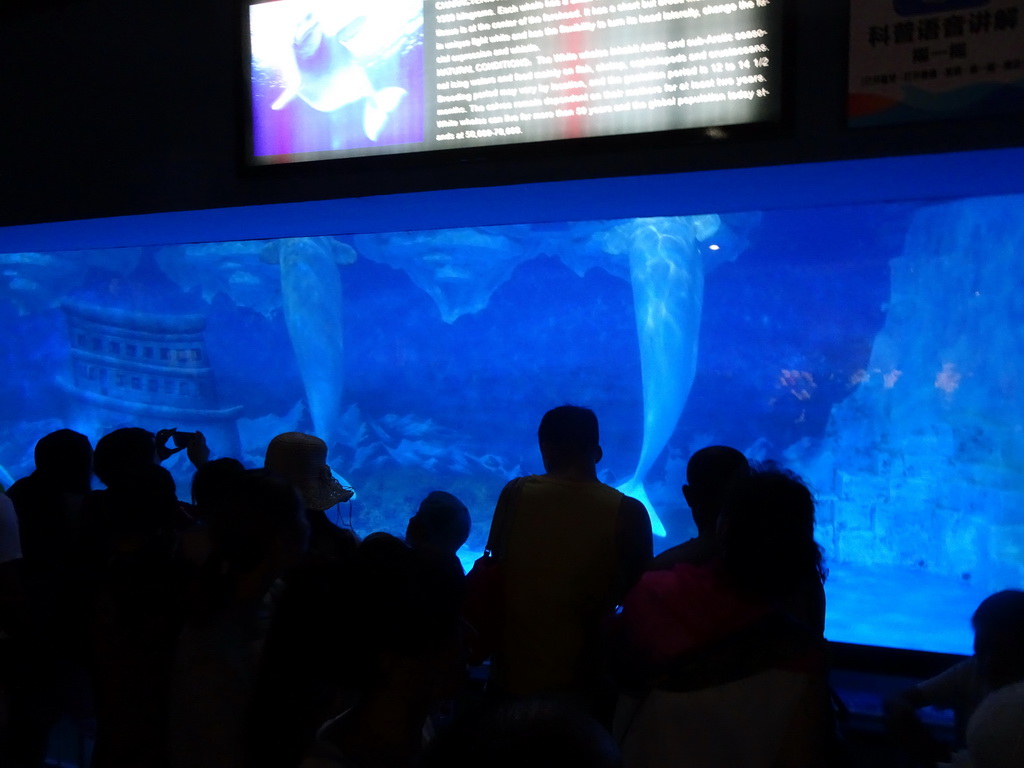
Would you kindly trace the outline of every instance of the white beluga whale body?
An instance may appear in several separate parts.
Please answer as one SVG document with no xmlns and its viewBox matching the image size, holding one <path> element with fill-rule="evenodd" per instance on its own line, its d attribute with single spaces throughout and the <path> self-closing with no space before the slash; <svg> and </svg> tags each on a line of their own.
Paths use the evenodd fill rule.
<svg viewBox="0 0 1024 768">
<path fill-rule="evenodd" d="M 296 25 L 292 45 L 296 69 L 288 73 L 286 88 L 271 107 L 279 111 L 297 96 L 318 111 L 332 114 L 347 106 L 364 100 L 363 131 L 372 142 L 377 140 L 390 115 L 406 95 L 405 89 L 395 86 L 376 89 L 367 70 L 373 61 L 395 53 L 394 40 L 382 40 L 376 29 L 380 25 L 364 16 L 347 17 L 325 7 L 321 10 L 308 12 Z M 392 47 L 380 51 L 380 46 L 387 46 L 390 41 Z M 341 135 L 341 130 L 334 130 L 335 136 Z M 393 26 L 389 38 L 395 35 Z"/>
<path fill-rule="evenodd" d="M 338 267 L 355 261 L 355 253 L 351 248 L 329 237 L 280 238 L 267 247 L 273 250 L 262 255 L 265 261 L 276 261 L 279 265 L 284 318 L 306 394 L 306 398 L 315 433 L 326 442 L 331 452 L 338 443 L 346 442 L 341 432 L 344 422 L 342 407 L 344 388 L 344 356 L 342 311 L 343 305 L 341 276 Z"/>
<path fill-rule="evenodd" d="M 643 480 L 673 434 L 685 406 L 696 372 L 698 341 L 703 300 L 705 270 L 699 242 L 711 237 L 721 227 L 718 215 L 631 220 L 619 226 L 606 241 L 606 248 L 628 256 L 641 363 L 644 422 L 642 447 L 633 477 L 618 489 L 641 501 L 649 511 L 654 535 L 665 536 L 666 531 L 646 492 Z"/>
</svg>

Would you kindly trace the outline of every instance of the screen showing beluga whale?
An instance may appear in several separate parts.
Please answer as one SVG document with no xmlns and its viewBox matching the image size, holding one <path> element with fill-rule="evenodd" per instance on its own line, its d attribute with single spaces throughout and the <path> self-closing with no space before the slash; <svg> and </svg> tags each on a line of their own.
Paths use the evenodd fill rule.
<svg viewBox="0 0 1024 768">
<path fill-rule="evenodd" d="M 423 140 L 423 0 L 384 0 L 372 3 L 344 3 L 333 1 L 279 0 L 250 8 L 254 136 L 254 152 L 258 155 L 292 155 L 306 152 L 351 153 L 419 142 Z"/>
<path fill-rule="evenodd" d="M 204 432 L 213 453 L 260 467 L 270 438 L 286 430 L 315 433 L 327 442 L 332 470 L 357 490 L 355 500 L 329 513 L 362 536 L 381 529 L 401 535 L 418 502 L 434 489 L 455 493 L 470 509 L 474 527 L 461 556 L 468 565 L 483 549 L 498 492 L 511 477 L 542 471 L 535 430 L 544 411 L 566 402 L 592 407 L 600 419 L 603 454 L 598 477 L 645 502 L 660 551 L 695 534 L 681 490 L 689 455 L 707 445 L 732 445 L 753 460 L 775 460 L 801 474 L 817 495 L 817 538 L 826 551 L 827 635 L 835 641 L 970 654 L 970 614 L 987 594 L 1024 583 L 1024 349 L 1023 345 L 1024 195 L 912 202 L 381 232 L 46 252 L 0 253 L 0 322 L 17 329 L 0 350 L 0 365 L 18 375 L 0 378 L 0 485 L 30 473 L 35 442 L 50 431 L 70 426 L 95 440 L 114 428 L 131 425 Z M 168 463 L 187 499 L 192 467 L 179 455 Z"/>
<path fill-rule="evenodd" d="M 491 146 L 729 126 L 778 121 L 781 112 L 784 0 L 384 0 L 354 4 L 332 0 L 270 0 L 249 5 L 247 76 L 251 98 L 250 162 L 261 164 Z"/>
</svg>

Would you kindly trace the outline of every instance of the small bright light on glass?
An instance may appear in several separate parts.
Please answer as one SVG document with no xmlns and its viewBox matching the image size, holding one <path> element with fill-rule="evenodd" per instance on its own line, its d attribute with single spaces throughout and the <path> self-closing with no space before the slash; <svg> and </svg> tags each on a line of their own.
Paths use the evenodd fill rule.
<svg viewBox="0 0 1024 768">
<path fill-rule="evenodd" d="M 720 246 L 716 244 L 712 244 L 708 246 L 709 250 L 719 250 Z"/>
</svg>

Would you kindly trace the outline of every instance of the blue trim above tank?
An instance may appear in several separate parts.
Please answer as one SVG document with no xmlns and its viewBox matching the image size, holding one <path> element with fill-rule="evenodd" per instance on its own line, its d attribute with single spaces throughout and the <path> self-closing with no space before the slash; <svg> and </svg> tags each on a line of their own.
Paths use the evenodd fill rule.
<svg viewBox="0 0 1024 768">
<path fill-rule="evenodd" d="M 472 226 L 736 211 L 1005 194 L 1024 191 L 1024 176 L 1010 170 L 1024 168 L 1024 148 L 682 173 L 423 192 L 369 197 L 164 213 L 14 226 L 0 229 L 0 252 L 42 251 L 335 234 L 368 233 Z"/>
</svg>

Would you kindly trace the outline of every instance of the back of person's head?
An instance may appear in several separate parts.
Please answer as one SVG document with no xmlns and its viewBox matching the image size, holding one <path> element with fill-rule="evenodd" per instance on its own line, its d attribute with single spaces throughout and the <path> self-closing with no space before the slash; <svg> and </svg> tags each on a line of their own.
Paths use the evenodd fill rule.
<svg viewBox="0 0 1024 768">
<path fill-rule="evenodd" d="M 749 472 L 749 464 L 745 456 L 736 449 L 725 446 L 710 446 L 701 449 L 694 453 L 687 464 L 686 475 L 687 485 L 682 489 L 687 501 L 693 512 L 694 520 L 701 533 L 713 533 L 719 515 L 733 483 Z"/>
<path fill-rule="evenodd" d="M 468 509 L 456 496 L 444 491 L 433 491 L 425 497 L 420 504 L 416 513 L 409 521 L 406 534 L 406 543 L 415 548 L 425 547 L 453 554 L 467 541 L 470 532 L 471 521 Z"/>
<path fill-rule="evenodd" d="M 451 561 L 432 552 L 413 549 L 391 534 L 374 533 L 360 543 L 347 569 L 347 610 L 341 621 L 339 647 L 347 661 L 341 682 L 362 693 L 383 684 L 387 670 L 411 664 L 421 669 L 429 669 L 434 679 L 449 681 L 466 666 L 461 656 L 461 611 L 464 577 Z"/>
<path fill-rule="evenodd" d="M 97 443 L 94 454 L 94 470 L 97 477 L 109 488 L 129 479 L 140 467 L 156 464 L 156 445 L 154 435 L 145 429 L 137 428 L 120 428 L 102 437 Z"/>
<path fill-rule="evenodd" d="M 298 492 L 308 510 L 323 511 L 351 498 L 353 494 L 351 489 L 343 487 L 333 475 L 327 462 L 328 446 L 321 438 L 306 433 L 286 432 L 273 437 L 266 450 L 264 467 L 289 481 Z"/>
<path fill-rule="evenodd" d="M 272 559 L 279 571 L 289 566 L 305 549 L 308 537 L 308 529 L 302 501 L 297 492 L 288 481 L 266 469 L 247 470 L 232 477 L 225 491 L 226 505 L 222 512 L 209 521 L 214 551 L 229 572 L 246 573 Z"/>
<path fill-rule="evenodd" d="M 821 549 L 814 539 L 815 503 L 810 490 L 796 474 L 768 462 L 734 482 L 720 517 L 718 531 L 723 563 L 728 576 L 740 590 L 766 598 L 781 597 L 807 583 L 812 574 L 824 581 Z"/>
<path fill-rule="evenodd" d="M 598 420 L 595 413 L 590 409 L 572 405 L 563 405 L 550 410 L 543 416 L 538 429 L 538 440 L 546 468 L 547 467 L 578 463 L 596 463 L 600 458 L 600 445 Z"/>
<path fill-rule="evenodd" d="M 985 598 L 974 613 L 972 623 L 975 633 L 975 652 L 982 673 L 990 685 L 997 687 L 1024 680 L 1024 590 L 1003 590 Z"/>
<path fill-rule="evenodd" d="M 174 524 L 178 506 L 175 484 L 172 476 L 164 467 L 151 463 L 138 466 L 134 473 L 114 485 L 106 495 L 103 508 L 108 532 L 113 539 L 136 538 L 148 539 L 163 531 L 170 529 Z"/>
<path fill-rule="evenodd" d="M 202 519 L 215 514 L 226 507 L 230 499 L 237 481 L 246 471 L 241 462 L 234 458 L 226 457 L 206 462 L 198 467 L 193 477 L 191 488 L 192 501 Z"/>
<path fill-rule="evenodd" d="M 439 735 L 428 749 L 422 762 L 423 768 L 561 768 L 568 766 L 583 768 L 617 768 L 622 765 L 622 758 L 614 739 L 596 720 L 569 704 L 556 701 L 538 699 L 521 701 L 501 706 L 477 709 L 456 722 L 450 730 Z"/>
<path fill-rule="evenodd" d="M 75 493 L 84 493 L 89 490 L 91 483 L 93 456 L 93 450 L 89 440 L 85 435 L 69 429 L 61 429 L 43 436 L 36 444 L 34 452 L 36 471 L 46 480 L 47 484 L 59 490 Z"/>
</svg>

